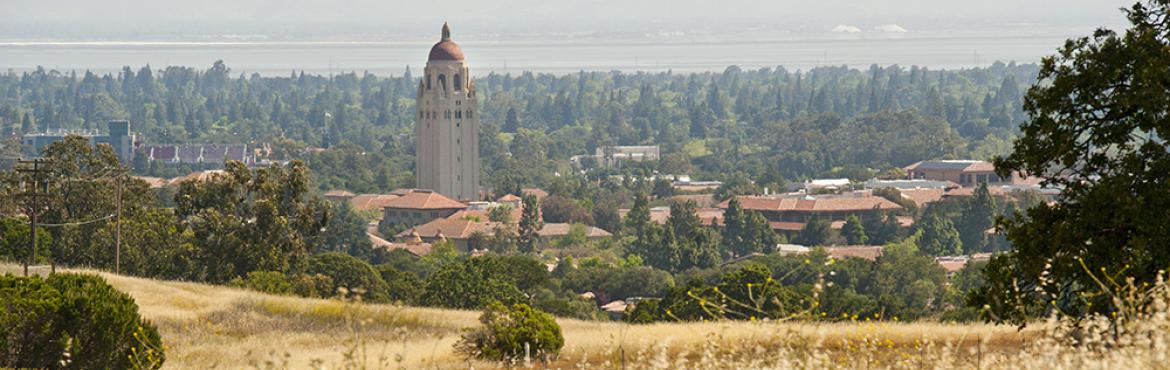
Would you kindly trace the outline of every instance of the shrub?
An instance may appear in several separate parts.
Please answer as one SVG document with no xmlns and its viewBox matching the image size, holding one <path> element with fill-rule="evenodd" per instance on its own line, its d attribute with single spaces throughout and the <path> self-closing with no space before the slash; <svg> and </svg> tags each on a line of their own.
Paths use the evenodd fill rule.
<svg viewBox="0 0 1170 370">
<path fill-rule="evenodd" d="M 5 304 L 0 315 L 0 367 L 35 368 L 61 367 L 63 361 L 68 367 L 102 369 L 122 369 L 134 367 L 159 368 L 165 360 L 157 328 L 139 317 L 137 305 L 131 297 L 113 288 L 99 276 L 74 274 L 55 274 L 43 281 L 38 277 L 21 278 L 7 275 L 0 279 L 0 297 Z"/>
<path fill-rule="evenodd" d="M 629 323 L 640 324 L 645 324 L 652 323 L 656 321 L 665 319 L 660 309 L 660 299 L 647 299 L 641 301 L 635 306 L 634 310 L 625 316 L 624 320 Z"/>
<path fill-rule="evenodd" d="M 0 311 L 0 367 L 9 368 L 31 368 L 44 367 L 57 360 L 61 352 L 60 336 L 54 331 L 62 300 L 60 292 L 48 285 L 38 276 L 20 278 L 7 274 L 0 279 L 0 300 L 3 304 Z"/>
<path fill-rule="evenodd" d="M 320 274 L 296 274 L 290 281 L 292 292 L 300 296 L 311 298 L 327 298 L 335 295 L 333 280 L 328 276 Z"/>
<path fill-rule="evenodd" d="M 378 272 L 366 262 L 345 253 L 331 252 L 313 256 L 309 261 L 308 273 L 325 275 L 331 278 L 333 283 L 331 289 L 335 291 L 342 286 L 352 290 L 358 289 L 366 290 L 362 298 L 369 301 L 378 302 L 384 302 L 389 300 L 385 293 L 386 288 L 385 283 Z"/>
<path fill-rule="evenodd" d="M 254 271 L 248 273 L 246 277 L 242 279 L 237 277 L 227 284 L 231 286 L 249 289 L 271 294 L 289 294 L 293 292 L 292 284 L 289 280 L 283 273 L 272 271 Z"/>
<path fill-rule="evenodd" d="M 557 298 L 537 300 L 534 305 L 541 310 L 559 317 L 564 317 L 585 320 L 597 320 L 603 317 L 601 312 L 593 301 L 574 297 L 563 299 Z"/>
<path fill-rule="evenodd" d="M 16 262 L 26 262 L 29 256 L 30 228 L 26 221 L 3 216 L 0 220 L 0 260 L 8 260 Z M 48 247 L 52 242 L 51 234 L 43 228 L 38 227 L 37 244 L 37 263 L 43 263 L 48 261 L 49 253 Z"/>
<path fill-rule="evenodd" d="M 517 304 L 509 308 L 498 302 L 494 302 L 488 305 L 479 319 L 483 326 L 466 332 L 455 346 L 457 351 L 468 357 L 487 360 L 515 362 L 522 359 L 535 358 L 546 360 L 557 355 L 564 344 L 564 339 L 559 326 L 551 315 L 524 304 Z"/>
<path fill-rule="evenodd" d="M 386 285 L 386 293 L 390 300 L 411 303 L 417 302 L 423 291 L 423 281 L 416 274 L 406 271 L 400 270 L 389 264 L 383 264 L 376 267 Z"/>
</svg>

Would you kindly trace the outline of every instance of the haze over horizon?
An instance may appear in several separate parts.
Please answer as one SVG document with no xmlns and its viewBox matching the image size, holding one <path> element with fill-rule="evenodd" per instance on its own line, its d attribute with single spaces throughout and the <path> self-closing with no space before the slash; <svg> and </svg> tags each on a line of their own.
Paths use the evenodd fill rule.
<svg viewBox="0 0 1170 370">
<path fill-rule="evenodd" d="M 228 0 L 184 1 L 116 0 L 98 2 L 74 0 L 0 0 L 0 8 L 10 15 L 0 26 L 0 40 L 154 41 L 259 39 L 273 41 L 319 40 L 412 40 L 433 38 L 438 24 L 448 20 L 463 38 L 483 39 L 539 37 L 620 39 L 703 34 L 739 33 L 757 31 L 767 35 L 822 33 L 857 30 L 866 33 L 881 33 L 899 29 L 968 32 L 1003 28 L 1080 29 L 1083 35 L 1098 27 L 1117 28 L 1125 22 L 1117 8 L 1130 6 L 1131 0 L 1052 0 L 1026 1 L 991 0 L 976 2 L 909 0 L 874 2 L 783 0 L 760 4 L 746 0 L 710 1 L 688 0 L 673 1 L 657 0 L 633 2 L 614 0 L 559 1 L 521 0 L 496 1 L 452 0 L 441 4 L 351 0 L 329 3 L 316 1 Z"/>
</svg>

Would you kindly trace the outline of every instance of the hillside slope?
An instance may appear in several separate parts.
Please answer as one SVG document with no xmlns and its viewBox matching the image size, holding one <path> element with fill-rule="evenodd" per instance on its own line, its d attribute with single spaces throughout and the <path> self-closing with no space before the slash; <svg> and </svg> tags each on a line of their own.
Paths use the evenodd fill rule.
<svg viewBox="0 0 1170 370">
<path fill-rule="evenodd" d="M 89 270 L 75 271 L 102 275 L 111 285 L 135 297 L 142 315 L 160 327 L 167 353 L 166 368 L 183 369 L 232 368 L 307 368 L 315 365 L 334 368 L 361 362 L 372 368 L 443 368 L 489 367 L 493 365 L 469 363 L 451 351 L 463 328 L 477 325 L 478 312 L 384 305 L 344 303 L 338 300 L 310 299 L 265 294 L 221 286 L 130 277 Z M 644 325 L 559 319 L 567 342 L 558 365 L 595 367 L 622 362 L 637 367 L 653 366 L 657 357 L 703 360 L 704 352 L 727 352 L 727 348 L 769 350 L 778 343 L 796 338 L 826 355 L 844 355 L 867 345 L 895 349 L 884 353 L 891 356 L 914 351 L 915 345 L 923 341 L 967 347 L 981 343 L 989 352 L 1016 347 L 1029 335 L 1008 327 L 922 323 L 853 323 L 823 324 L 736 322 L 674 323 Z M 0 265 L 0 272 L 19 273 L 19 266 Z"/>
</svg>

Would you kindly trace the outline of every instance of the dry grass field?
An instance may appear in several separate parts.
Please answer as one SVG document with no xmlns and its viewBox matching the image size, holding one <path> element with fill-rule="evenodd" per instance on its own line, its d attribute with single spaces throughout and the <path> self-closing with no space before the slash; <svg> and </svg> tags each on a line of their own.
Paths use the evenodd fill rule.
<svg viewBox="0 0 1170 370">
<path fill-rule="evenodd" d="M 1066 348 L 1050 328 L 1060 323 L 1039 324 L 1021 332 L 1008 326 L 881 322 L 813 323 L 737 322 L 672 323 L 643 325 L 559 319 L 567 342 L 559 359 L 549 363 L 521 363 L 514 366 L 540 368 L 1038 368 L 1120 368 L 1167 368 L 1165 336 L 1132 354 L 1116 349 L 1095 352 L 1082 347 Z M 236 368 L 495 368 L 500 364 L 467 361 L 451 350 L 462 329 L 477 325 L 478 312 L 367 304 L 269 295 L 221 286 L 128 277 L 86 270 L 103 276 L 115 287 L 135 297 L 142 315 L 159 326 L 167 353 L 166 368 L 183 369 Z M 17 267 L 0 265 L 0 272 L 18 272 Z"/>
</svg>

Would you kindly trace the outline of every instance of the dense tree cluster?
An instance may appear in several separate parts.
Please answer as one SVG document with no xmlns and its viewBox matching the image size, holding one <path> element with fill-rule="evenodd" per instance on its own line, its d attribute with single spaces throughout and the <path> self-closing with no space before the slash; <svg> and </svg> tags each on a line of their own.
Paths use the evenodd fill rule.
<svg viewBox="0 0 1170 370">
<path fill-rule="evenodd" d="M 523 73 L 517 76 L 492 74 L 478 78 L 482 123 L 481 146 L 485 181 L 500 189 L 547 185 L 555 169 L 563 169 L 569 157 L 610 145 L 661 144 L 665 159 L 658 170 L 728 180 L 737 174 L 726 170 L 733 167 L 762 184 L 829 174 L 859 176 L 864 169 L 903 166 L 921 159 L 960 156 L 983 158 L 1005 152 L 1022 116 L 1020 89 L 1035 80 L 1038 66 L 997 63 L 987 68 L 950 71 L 911 67 L 820 67 L 804 72 L 769 67 L 750 71 L 731 66 L 723 72 L 699 74 L 591 72 L 563 75 Z M 196 142 L 270 144 L 276 159 L 303 159 L 317 174 L 320 189 L 342 188 L 357 192 L 384 191 L 413 184 L 413 101 L 418 80 L 407 70 L 401 77 L 346 73 L 326 77 L 294 73 L 288 76 L 233 75 L 226 63 L 218 62 L 206 70 L 183 67 L 124 69 L 120 73 L 104 75 L 46 70 L 0 75 L 0 131 L 22 133 L 62 128 L 101 129 L 107 119 L 129 119 L 148 143 L 179 143 Z M 169 176 L 199 168 L 138 161 L 134 167 L 138 173 Z M 302 150 L 309 147 L 328 148 L 323 152 Z"/>
</svg>

